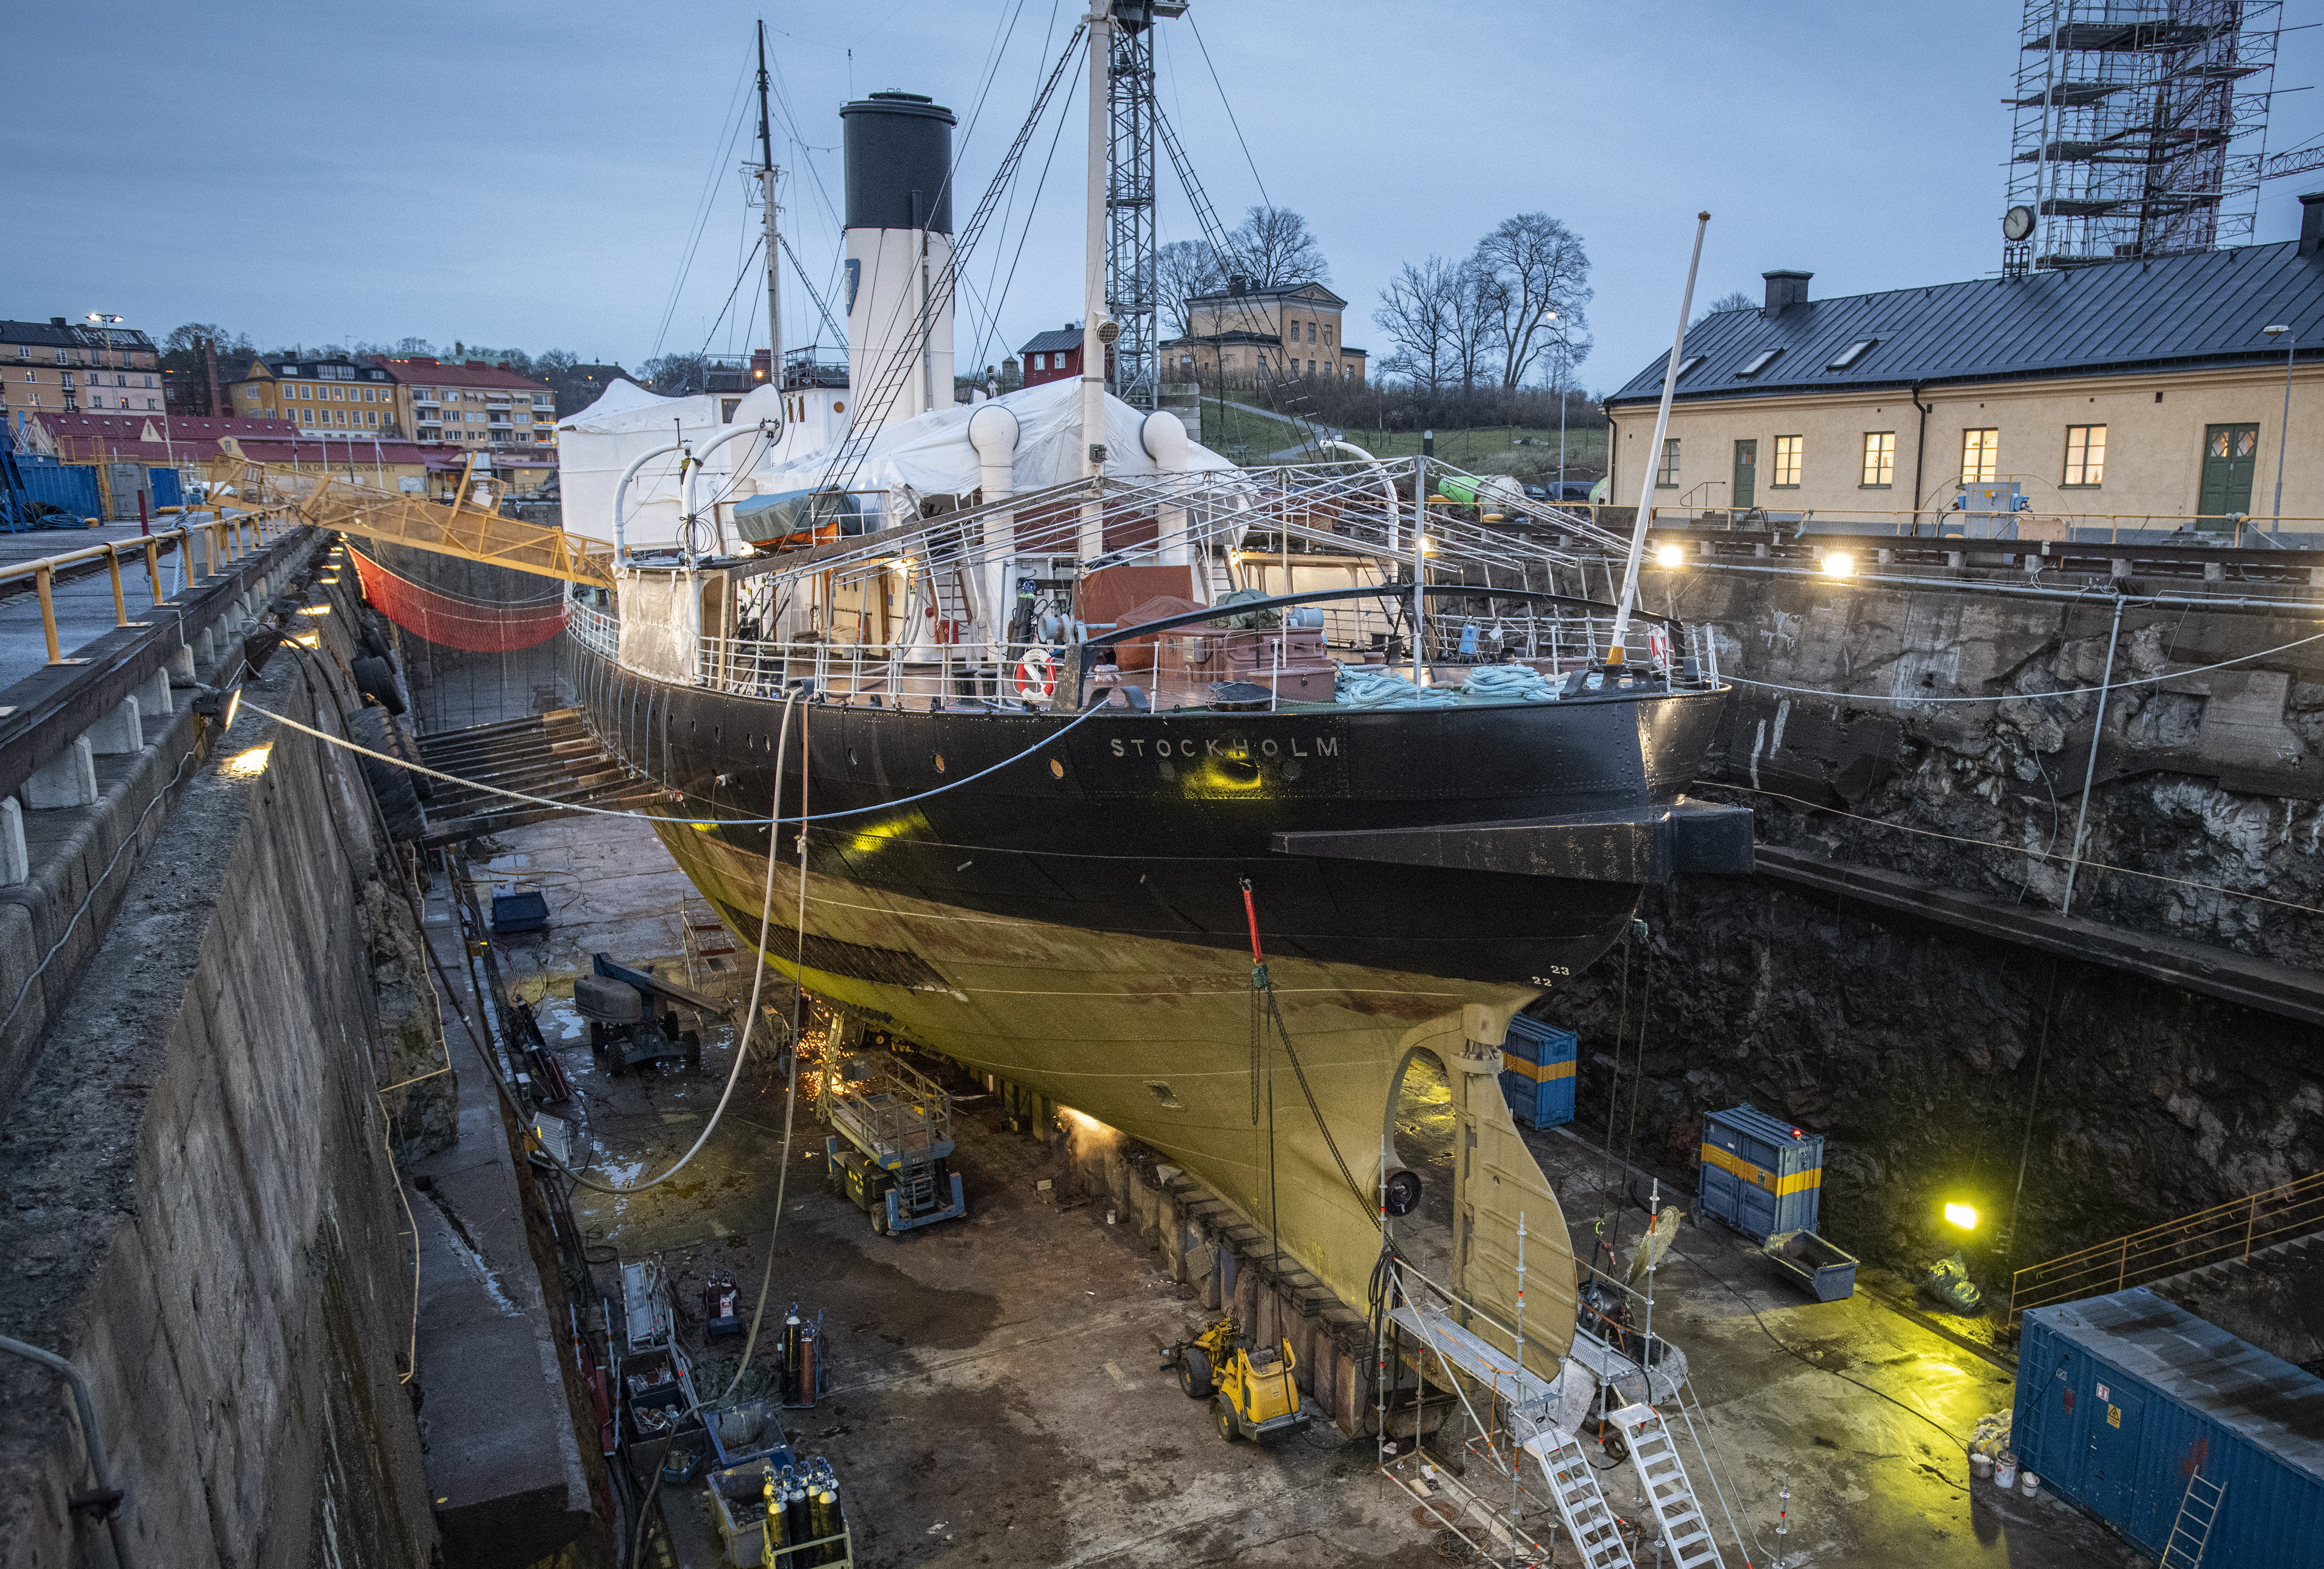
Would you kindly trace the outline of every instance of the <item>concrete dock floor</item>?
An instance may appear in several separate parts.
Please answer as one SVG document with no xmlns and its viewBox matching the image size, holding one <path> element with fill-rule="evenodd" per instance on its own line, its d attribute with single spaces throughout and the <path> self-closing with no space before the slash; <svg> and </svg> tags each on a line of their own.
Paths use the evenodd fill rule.
<svg viewBox="0 0 2324 1569">
<path fill-rule="evenodd" d="M 988 1100 L 961 1107 L 955 1167 L 964 1177 L 971 1216 L 890 1240 L 825 1184 L 820 1126 L 801 1113 L 782 1205 L 766 1334 L 794 1301 L 825 1324 L 830 1387 L 816 1409 L 787 1414 L 798 1451 L 833 1461 L 864 1564 L 1413 1564 L 1445 1562 L 1439 1523 L 1376 1471 L 1373 1445 L 1325 1428 L 1259 1447 L 1222 1442 L 1208 1415 L 1156 1368 L 1155 1346 L 1200 1320 L 1200 1308 L 1128 1229 L 1105 1225 L 1103 1205 L 1060 1210 L 1035 1186 L 1055 1169 L 1047 1146 L 1008 1131 Z M 2130 1565 L 2145 1560 L 2066 1504 L 1971 1483 L 1960 1445 L 1980 1415 L 2011 1404 L 2012 1374 L 1868 1295 L 1818 1305 L 1776 1277 L 1741 1238 L 1689 1223 L 1656 1281 L 1655 1328 L 1687 1351 L 1729 1509 L 1695 1477 L 1722 1543 L 1730 1509 L 1752 1564 Z M 682 876 L 642 826 L 585 817 L 500 835 L 478 873 L 540 885 L 550 895 L 550 929 L 502 945 L 503 974 L 541 1005 L 541 1023 L 576 1089 L 572 1112 L 593 1178 L 633 1182 L 662 1173 L 696 1140 L 733 1061 L 732 1030 L 706 1032 L 702 1074 L 606 1075 L 570 1008 L 570 980 L 599 949 L 625 963 L 677 960 Z M 755 1301 L 782 1170 L 783 1096 L 745 1070 L 720 1130 L 674 1181 L 631 1195 L 576 1194 L 574 1209 L 595 1257 L 658 1258 L 672 1277 L 704 1398 L 727 1386 L 739 1342 L 701 1342 L 698 1288 L 708 1270 L 730 1269 Z M 1555 1131 L 1527 1136 L 1558 1189 L 1583 1257 L 1594 1213 L 1619 1200 L 1626 1174 L 1578 1138 Z M 674 1563 L 696 1569 L 725 1561 L 699 1485 L 664 1500 Z M 1628 1467 L 1606 1472 L 1610 1500 L 1627 1513 L 1636 1490 Z M 699 977 L 706 990 L 747 987 L 740 968 Z M 1790 1535 L 1777 1537 L 1778 1494 L 1788 1476 Z"/>
</svg>

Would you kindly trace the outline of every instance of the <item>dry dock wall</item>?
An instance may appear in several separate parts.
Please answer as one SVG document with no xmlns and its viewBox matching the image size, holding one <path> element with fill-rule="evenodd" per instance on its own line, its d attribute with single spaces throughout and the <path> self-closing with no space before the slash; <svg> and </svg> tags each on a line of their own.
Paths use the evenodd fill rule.
<svg viewBox="0 0 2324 1569">
<path fill-rule="evenodd" d="M 409 1228 L 384 1142 L 389 1123 L 374 1087 L 429 1069 L 390 1058 L 371 972 L 380 921 L 410 918 L 400 900 L 366 897 L 386 872 L 360 779 L 345 755 L 269 724 L 258 706 L 309 719 L 337 715 L 352 585 L 339 587 L 316 656 L 276 651 L 224 737 L 185 711 L 147 751 L 198 755 L 72 993 L 8 1090 L 0 1156 L 0 1332 L 64 1355 L 84 1371 L 124 1506 L 125 1539 L 137 1565 L 419 1568 L 436 1546 L 406 1371 L 412 1305 Z M 78 1426 L 61 1380 L 45 1368 L 0 1356 L 0 1562 L 14 1567 L 111 1564 L 101 1526 L 69 1515 L 66 1499 L 89 1485 Z"/>
<path fill-rule="evenodd" d="M 1821 1230 L 1868 1259 L 1903 1266 L 1963 1241 L 1985 1285 L 2006 1291 L 2006 1270 L 2272 1186 L 2324 1165 L 2324 1031 L 2315 1020 L 2324 950 L 2324 642 L 2219 671 L 2178 674 L 2324 632 L 2312 595 L 2279 611 L 2133 605 L 2125 610 L 2111 678 L 2163 677 L 2111 691 L 2101 727 L 2096 694 L 1960 704 L 1837 699 L 1781 687 L 1932 697 L 2097 687 L 2105 677 L 2114 602 L 2103 582 L 2077 602 L 1693 568 L 1646 575 L 1645 598 L 1717 627 L 1723 674 L 1772 686 L 1738 686 L 1709 773 L 1757 814 L 1761 871 L 1754 879 L 1692 881 L 1651 892 L 1640 909 L 1651 935 L 1617 948 L 1543 1005 L 1583 1038 L 1579 1125 L 1596 1139 L 1612 1111 L 1614 1151 L 1665 1168 L 1692 1167 L 1704 1112 L 1748 1100 L 1827 1134 Z M 2159 875 L 2080 868 L 2070 922 L 2057 922 L 2086 775 L 2092 779 L 2085 859 Z M 1849 894 L 1830 874 L 1854 867 L 1895 880 L 1879 900 Z M 1966 1239 L 1937 1218 L 1948 1199 L 1975 1203 L 1982 1223 Z M 1947 917 L 1939 895 L 1976 897 L 1982 930 Z M 2172 984 L 2138 967 L 2168 955 L 2199 985 Z M 2015 1237 L 2004 1240 L 2023 1154 L 2026 1178 Z M 2271 1006 L 2244 1006 L 2224 995 L 2238 974 Z"/>
</svg>

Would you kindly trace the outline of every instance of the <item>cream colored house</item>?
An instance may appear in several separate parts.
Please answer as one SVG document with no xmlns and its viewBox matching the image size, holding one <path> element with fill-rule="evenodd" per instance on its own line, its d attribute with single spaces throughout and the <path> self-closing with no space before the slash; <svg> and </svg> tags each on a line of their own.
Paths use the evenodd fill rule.
<svg viewBox="0 0 2324 1569">
<path fill-rule="evenodd" d="M 2023 512 L 2057 526 L 2229 531 L 2239 518 L 2272 527 L 2281 452 L 2283 532 L 2324 532 L 2324 195 L 2304 197 L 2302 238 L 2279 244 L 1820 300 L 1808 300 L 1806 272 L 1770 272 L 1763 308 L 1719 313 L 1688 334 L 1663 449 L 1649 451 L 1666 358 L 1660 357 L 1607 401 L 1614 456 L 1607 501 L 1631 505 L 1650 466 L 1657 515 L 1763 512 L 1774 519 L 1932 530 L 1948 511 Z M 2284 446 L 2288 357 L 2291 442 Z"/>
<path fill-rule="evenodd" d="M 1219 293 L 1188 299 L 1188 333 L 1160 345 L 1164 381 L 1194 381 L 1218 374 L 1301 378 L 1362 379 L 1367 352 L 1345 345 L 1343 328 L 1344 300 L 1317 282 L 1257 288 L 1238 280 Z"/>
</svg>

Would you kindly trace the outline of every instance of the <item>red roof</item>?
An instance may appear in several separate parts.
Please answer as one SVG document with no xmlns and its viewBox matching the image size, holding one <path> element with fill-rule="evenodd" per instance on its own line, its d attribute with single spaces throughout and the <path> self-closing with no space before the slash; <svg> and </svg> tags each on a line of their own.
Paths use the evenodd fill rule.
<svg viewBox="0 0 2324 1569">
<path fill-rule="evenodd" d="M 424 356 L 377 357 L 373 362 L 386 369 L 395 382 L 404 384 L 495 388 L 544 392 L 552 390 L 545 383 L 531 380 L 485 362 L 475 360 L 456 364 Z"/>
<path fill-rule="evenodd" d="M 170 416 L 165 421 L 161 412 L 106 414 L 42 411 L 32 414 L 54 438 L 139 438 L 149 424 L 159 436 L 166 429 L 169 438 L 176 440 L 214 440 L 218 436 L 290 436 L 297 432 L 293 422 L 282 420 Z"/>
</svg>

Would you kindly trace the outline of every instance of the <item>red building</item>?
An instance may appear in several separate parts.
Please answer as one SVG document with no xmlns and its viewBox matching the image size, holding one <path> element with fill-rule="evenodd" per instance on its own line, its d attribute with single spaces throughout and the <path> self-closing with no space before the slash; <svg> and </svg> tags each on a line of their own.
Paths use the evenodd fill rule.
<svg viewBox="0 0 2324 1569">
<path fill-rule="evenodd" d="M 1029 387 L 1065 378 L 1076 378 L 1082 374 L 1084 329 L 1080 323 L 1067 323 L 1063 328 L 1038 334 L 1019 350 L 1023 365 L 1023 385 Z M 1112 352 L 1109 347 L 1107 371 L 1109 380 L 1112 374 Z"/>
</svg>

